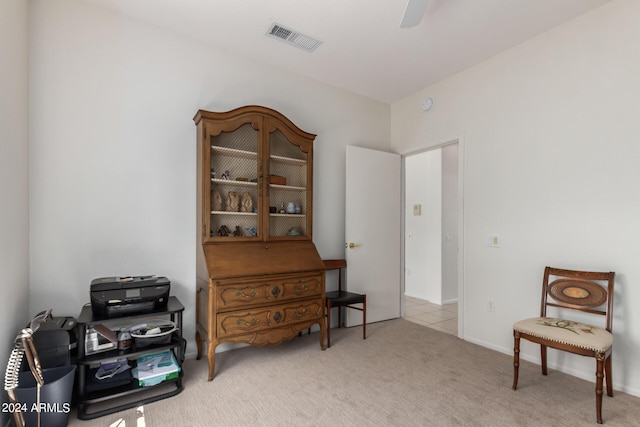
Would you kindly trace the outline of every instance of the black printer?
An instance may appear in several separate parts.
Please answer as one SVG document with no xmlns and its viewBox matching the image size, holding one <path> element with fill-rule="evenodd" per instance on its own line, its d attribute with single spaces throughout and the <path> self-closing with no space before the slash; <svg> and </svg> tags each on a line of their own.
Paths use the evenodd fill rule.
<svg viewBox="0 0 640 427">
<path fill-rule="evenodd" d="M 95 318 L 111 318 L 148 313 L 165 309 L 168 302 L 170 290 L 170 282 L 166 277 L 150 276 L 130 276 L 128 277 L 112 277 L 98 278 L 91 281 L 90 295 L 93 314 Z"/>
</svg>

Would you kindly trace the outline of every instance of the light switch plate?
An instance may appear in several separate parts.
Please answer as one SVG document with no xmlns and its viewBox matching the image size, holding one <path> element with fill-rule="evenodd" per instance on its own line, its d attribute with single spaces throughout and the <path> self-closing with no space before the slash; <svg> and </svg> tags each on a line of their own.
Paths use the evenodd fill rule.
<svg viewBox="0 0 640 427">
<path fill-rule="evenodd" d="M 421 205 L 419 204 L 414 204 L 413 207 L 413 215 L 416 216 L 420 216 L 421 214 Z"/>
</svg>

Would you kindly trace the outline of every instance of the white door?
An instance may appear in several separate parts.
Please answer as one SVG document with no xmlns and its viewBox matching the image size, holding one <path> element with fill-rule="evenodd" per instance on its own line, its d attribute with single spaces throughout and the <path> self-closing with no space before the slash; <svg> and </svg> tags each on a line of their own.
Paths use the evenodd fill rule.
<svg viewBox="0 0 640 427">
<path fill-rule="evenodd" d="M 397 154 L 350 146 L 346 146 L 346 198 L 345 241 L 347 246 L 345 250 L 347 263 L 346 274 L 346 290 L 367 294 L 367 323 L 375 322 L 400 317 L 401 271 L 401 157 Z M 347 310 L 347 326 L 362 324 L 362 313 L 356 310 Z"/>
</svg>

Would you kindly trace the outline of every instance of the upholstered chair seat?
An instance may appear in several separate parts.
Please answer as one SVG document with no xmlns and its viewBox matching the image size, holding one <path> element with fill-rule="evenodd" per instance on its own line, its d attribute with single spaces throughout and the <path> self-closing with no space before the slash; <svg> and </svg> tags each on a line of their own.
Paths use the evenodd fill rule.
<svg viewBox="0 0 640 427">
<path fill-rule="evenodd" d="M 513 327 L 515 331 L 543 339 L 592 351 L 596 353 L 605 353 L 613 346 L 613 335 L 605 329 L 590 325 L 570 320 L 566 320 L 558 318 L 540 317 L 535 317 L 516 322 Z"/>
</svg>

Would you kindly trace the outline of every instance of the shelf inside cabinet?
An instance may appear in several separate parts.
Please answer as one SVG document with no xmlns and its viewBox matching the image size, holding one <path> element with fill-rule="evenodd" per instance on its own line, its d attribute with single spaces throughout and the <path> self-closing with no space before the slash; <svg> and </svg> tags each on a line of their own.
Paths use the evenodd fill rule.
<svg viewBox="0 0 640 427">
<path fill-rule="evenodd" d="M 258 183 L 254 182 L 248 181 L 228 180 L 216 178 L 211 178 L 211 182 L 216 184 L 219 185 L 232 185 L 237 186 L 256 187 Z"/>
<path fill-rule="evenodd" d="M 252 159 L 257 159 L 257 153 L 255 152 L 248 151 L 229 148 L 212 145 L 211 148 L 212 152 L 225 155 L 241 158 Z"/>
<path fill-rule="evenodd" d="M 222 215 L 244 216 L 257 216 L 257 212 L 248 212 L 228 211 L 211 211 L 211 214 Z"/>
<path fill-rule="evenodd" d="M 271 161 L 277 163 L 292 165 L 299 166 L 306 166 L 308 160 L 280 156 L 272 155 L 271 154 L 270 159 Z"/>
<path fill-rule="evenodd" d="M 306 191 L 307 189 L 308 188 L 296 186 L 291 186 L 274 184 L 270 184 L 270 188 L 279 190 L 294 191 Z"/>
</svg>

